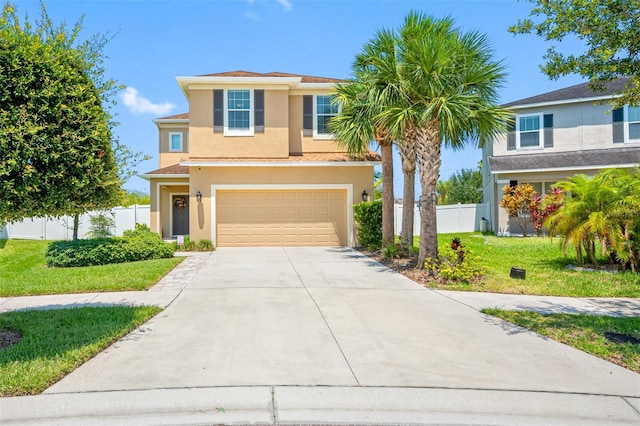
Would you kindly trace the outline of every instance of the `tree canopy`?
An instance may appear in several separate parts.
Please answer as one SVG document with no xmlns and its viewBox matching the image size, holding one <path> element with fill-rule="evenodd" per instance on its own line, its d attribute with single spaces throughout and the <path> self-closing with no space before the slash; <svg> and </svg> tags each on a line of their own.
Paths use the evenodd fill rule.
<svg viewBox="0 0 640 426">
<path fill-rule="evenodd" d="M 534 33 L 548 41 L 558 42 L 558 46 L 552 45 L 543 58 L 546 62 L 541 68 L 552 79 L 574 73 L 578 74 L 589 79 L 594 90 L 604 91 L 605 83 L 622 76 L 631 76 L 630 80 L 620 97 L 615 99 L 613 103 L 614 107 L 620 107 L 626 104 L 636 106 L 640 104 L 640 0 L 529 0 L 533 5 L 529 18 L 519 21 L 508 30 L 515 34 L 523 34 Z M 585 44 L 585 51 L 579 54 L 565 54 L 560 52 L 559 47 L 563 39 L 574 36 Z"/>
<path fill-rule="evenodd" d="M 464 168 L 454 173 L 447 181 L 438 181 L 437 188 L 439 204 L 476 204 L 482 202 L 482 177 L 480 169 L 464 169 Z"/>
<path fill-rule="evenodd" d="M 30 217 L 76 215 L 89 210 L 109 208 L 119 204 L 122 198 L 121 182 L 112 143 L 119 146 L 123 155 L 129 155 L 113 138 L 112 131 L 113 121 L 106 104 L 116 88 L 115 81 L 103 79 L 102 48 L 108 39 L 104 36 L 95 36 L 81 43 L 78 36 L 82 28 L 81 20 L 70 30 L 64 25 L 54 26 L 43 5 L 41 16 L 34 26 L 26 20 L 21 22 L 14 7 L 6 3 L 0 16 L 0 136 L 0 222 L 10 222 Z"/>
</svg>

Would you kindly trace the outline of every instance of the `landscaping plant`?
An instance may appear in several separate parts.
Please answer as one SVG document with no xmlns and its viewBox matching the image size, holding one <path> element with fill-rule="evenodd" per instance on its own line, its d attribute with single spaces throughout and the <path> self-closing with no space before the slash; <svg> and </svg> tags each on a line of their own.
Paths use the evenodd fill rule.
<svg viewBox="0 0 640 426">
<path fill-rule="evenodd" d="M 456 237 L 449 246 L 442 245 L 439 249 L 437 259 L 427 258 L 424 269 L 428 271 L 439 283 L 449 283 L 453 282 L 466 283 L 477 281 L 485 274 L 486 269 L 479 264 L 477 257 L 471 256 L 471 252 L 466 249 L 462 244 L 460 239 Z"/>
<path fill-rule="evenodd" d="M 596 245 L 601 245 L 601 252 L 609 257 L 611 261 L 624 269 L 629 269 L 633 272 L 640 272 L 640 197 L 640 168 L 633 169 L 610 169 L 603 171 L 592 177 L 580 174 L 558 183 L 556 186 L 564 191 L 561 205 L 545 222 L 552 236 L 556 235 L 560 236 L 565 254 L 569 244 L 575 248 L 577 260 L 580 264 L 588 263 L 597 266 Z"/>
<path fill-rule="evenodd" d="M 358 234 L 358 241 L 360 246 L 372 249 L 379 249 L 382 244 L 382 201 L 374 201 L 372 202 L 363 202 L 354 206 L 355 220 L 357 224 Z"/>
<path fill-rule="evenodd" d="M 51 267 L 73 267 L 98 265 L 154 259 L 167 258 L 174 256 L 174 250 L 173 246 L 164 242 L 157 234 L 150 231 L 146 225 L 136 224 L 136 229 L 125 231 L 122 237 L 88 239 L 65 241 L 57 241 L 50 243 L 45 256 L 47 265 Z"/>
<path fill-rule="evenodd" d="M 520 228 L 524 237 L 526 237 L 527 215 L 531 210 L 534 202 L 534 197 L 536 193 L 534 187 L 527 183 L 515 185 L 516 186 L 506 185 L 503 189 L 503 198 L 499 201 L 499 206 L 507 211 L 510 218 L 514 219 Z"/>
</svg>

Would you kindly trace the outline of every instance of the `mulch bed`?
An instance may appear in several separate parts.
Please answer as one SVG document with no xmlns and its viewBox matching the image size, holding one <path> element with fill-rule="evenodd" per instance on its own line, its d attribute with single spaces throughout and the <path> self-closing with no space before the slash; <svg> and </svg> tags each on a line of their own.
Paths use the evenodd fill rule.
<svg viewBox="0 0 640 426">
<path fill-rule="evenodd" d="M 4 329 L 0 329 L 0 350 L 10 346 L 18 343 L 23 337 L 21 332 L 13 330 Z"/>
<path fill-rule="evenodd" d="M 415 268 L 417 257 L 411 258 L 395 258 L 391 259 L 383 257 L 380 251 L 371 251 L 364 249 L 359 249 L 363 254 L 382 264 L 395 272 L 399 273 L 416 282 L 417 283 L 429 288 L 440 287 L 438 282 L 424 270 L 419 270 Z M 446 286 L 442 286 L 442 288 L 446 288 Z"/>
</svg>

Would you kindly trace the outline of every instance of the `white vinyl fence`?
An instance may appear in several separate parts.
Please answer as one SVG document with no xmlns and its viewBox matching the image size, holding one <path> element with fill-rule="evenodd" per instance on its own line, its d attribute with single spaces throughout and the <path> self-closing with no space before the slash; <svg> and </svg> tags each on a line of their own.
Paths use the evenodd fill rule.
<svg viewBox="0 0 640 426">
<path fill-rule="evenodd" d="M 21 239 L 66 240 L 71 239 L 73 235 L 73 217 L 66 216 L 59 218 L 43 218 L 27 219 L 21 222 L 6 225 L 4 229 L 0 228 L 0 239 L 6 239 L 10 238 Z M 150 227 L 150 205 L 133 205 L 129 207 L 118 207 L 110 210 L 115 221 L 115 226 L 112 232 L 120 237 L 125 230 L 135 229 L 135 223 L 145 224 Z M 89 231 L 91 217 L 105 212 L 97 211 L 93 211 L 80 216 L 80 223 L 78 233 L 78 238 L 86 238 Z"/>
<path fill-rule="evenodd" d="M 469 232 L 480 231 L 480 222 L 482 218 L 490 219 L 490 207 L 488 202 L 483 204 L 461 204 L 437 206 L 437 233 Z M 394 204 L 394 228 L 397 236 L 401 233 L 403 205 L 399 204 Z M 414 217 L 414 235 L 420 235 L 420 222 L 421 218 L 419 209 L 415 206 Z"/>
</svg>

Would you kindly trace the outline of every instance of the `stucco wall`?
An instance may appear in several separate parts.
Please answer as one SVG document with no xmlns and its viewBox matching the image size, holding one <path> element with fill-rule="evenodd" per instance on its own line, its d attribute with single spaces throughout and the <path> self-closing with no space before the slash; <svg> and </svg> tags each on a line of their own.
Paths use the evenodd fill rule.
<svg viewBox="0 0 640 426">
<path fill-rule="evenodd" d="M 189 125 L 190 139 L 190 157 L 210 157 L 227 158 L 231 157 L 248 158 L 260 157 L 265 158 L 283 158 L 289 156 L 289 130 L 288 126 L 289 118 L 288 112 L 289 108 L 288 92 L 284 90 L 265 90 L 265 133 L 256 133 L 252 136 L 224 136 L 223 132 L 213 133 L 213 89 L 191 89 L 189 93 L 190 107 L 190 121 Z M 253 87 L 234 87 L 234 89 L 256 89 Z"/>
<path fill-rule="evenodd" d="M 366 190 L 368 194 L 373 194 L 373 166 L 341 166 L 339 167 L 231 167 L 203 168 L 199 170 L 196 166 L 190 168 L 191 197 L 190 222 L 190 234 L 193 239 L 198 240 L 203 238 L 212 239 L 211 212 L 211 185 L 251 185 L 318 184 L 353 184 L 353 203 L 360 203 L 362 190 Z M 202 193 L 202 203 L 197 203 L 195 197 L 198 190 Z"/>
<path fill-rule="evenodd" d="M 554 146 L 550 148 L 528 149 L 507 151 L 506 133 L 496 138 L 493 148 L 493 155 L 497 156 L 508 155 L 519 155 L 529 153 L 541 153 L 597 149 L 610 148 L 614 146 L 613 141 L 611 107 L 607 105 L 596 105 L 591 102 L 578 103 L 552 106 L 520 109 L 513 111 L 518 115 L 541 113 L 554 115 Z M 615 144 L 620 147 L 623 144 Z"/>
</svg>

